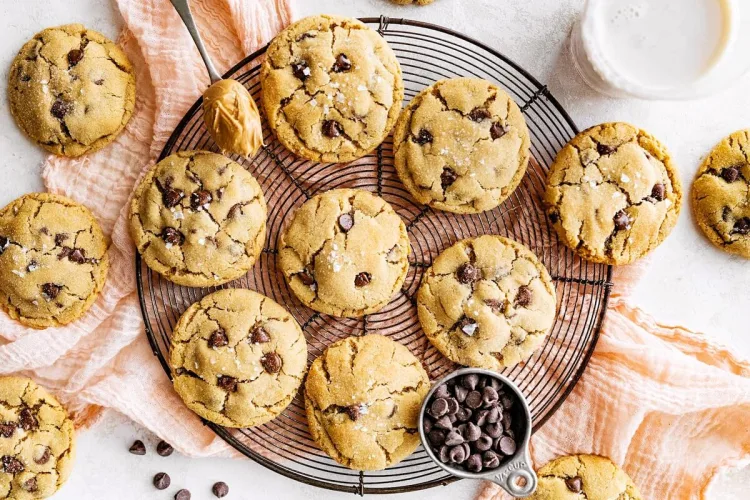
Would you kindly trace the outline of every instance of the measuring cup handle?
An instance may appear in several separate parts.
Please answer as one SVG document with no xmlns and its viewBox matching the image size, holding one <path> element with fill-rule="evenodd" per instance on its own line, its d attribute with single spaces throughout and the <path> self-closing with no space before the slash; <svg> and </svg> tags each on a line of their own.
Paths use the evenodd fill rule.
<svg viewBox="0 0 750 500">
<path fill-rule="evenodd" d="M 527 453 L 516 458 L 511 462 L 503 466 L 503 471 L 493 477 L 491 480 L 513 496 L 519 498 L 524 498 L 529 496 L 534 493 L 537 487 L 537 476 L 535 472 L 531 467 L 530 459 Z M 518 486 L 517 481 L 522 478 L 525 482 L 524 486 Z"/>
</svg>

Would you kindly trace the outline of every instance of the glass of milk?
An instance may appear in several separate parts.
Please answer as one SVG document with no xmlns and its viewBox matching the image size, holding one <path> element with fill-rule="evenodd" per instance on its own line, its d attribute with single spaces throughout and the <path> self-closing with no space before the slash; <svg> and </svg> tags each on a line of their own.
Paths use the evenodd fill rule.
<svg viewBox="0 0 750 500">
<path fill-rule="evenodd" d="M 635 97 L 647 99 L 691 99 L 709 95 L 730 86 L 750 70 L 750 0 L 588 0 L 581 18 L 574 27 L 570 41 L 570 47 L 576 69 L 589 85 L 600 92 L 617 97 Z"/>
</svg>

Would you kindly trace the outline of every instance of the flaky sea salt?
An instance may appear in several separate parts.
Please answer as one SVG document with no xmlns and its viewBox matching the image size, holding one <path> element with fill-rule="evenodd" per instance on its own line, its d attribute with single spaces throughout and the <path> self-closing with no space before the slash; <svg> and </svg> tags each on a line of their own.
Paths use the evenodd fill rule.
<svg viewBox="0 0 750 500">
<path fill-rule="evenodd" d="M 21 272 L 23 271 L 16 270 L 12 270 L 12 273 L 22 278 L 25 277 L 25 273 Z"/>
<path fill-rule="evenodd" d="M 198 240 L 198 244 L 203 245 L 205 245 L 205 241 L 206 242 L 205 238 L 201 238 Z"/>
<path fill-rule="evenodd" d="M 623 173 L 621 176 L 620 180 L 624 183 L 626 183 L 630 182 L 630 178 L 625 174 Z"/>
</svg>

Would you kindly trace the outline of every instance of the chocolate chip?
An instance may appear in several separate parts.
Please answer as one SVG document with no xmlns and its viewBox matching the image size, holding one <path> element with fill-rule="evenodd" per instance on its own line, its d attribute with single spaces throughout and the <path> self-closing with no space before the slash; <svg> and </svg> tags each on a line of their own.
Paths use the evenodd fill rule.
<svg viewBox="0 0 750 500">
<path fill-rule="evenodd" d="M 466 424 L 466 428 L 464 436 L 467 441 L 471 442 L 475 442 L 481 437 L 482 433 L 480 427 L 471 422 Z"/>
<path fill-rule="evenodd" d="M 504 429 L 502 423 L 487 423 L 484 427 L 485 432 L 493 439 L 501 437 L 503 434 Z"/>
<path fill-rule="evenodd" d="M 439 446 L 444 444 L 445 438 L 445 433 L 436 429 L 432 429 L 427 435 L 429 442 L 435 446 Z"/>
<path fill-rule="evenodd" d="M 463 284 L 471 284 L 478 281 L 482 278 L 482 274 L 481 270 L 474 266 L 470 263 L 465 263 L 460 266 L 457 271 L 456 275 L 459 282 Z"/>
<path fill-rule="evenodd" d="M 478 328 L 478 324 L 472 318 L 464 317 L 457 323 L 457 327 L 465 334 L 469 336 L 473 336 Z"/>
<path fill-rule="evenodd" d="M 23 408 L 20 413 L 19 423 L 20 427 L 26 431 L 34 430 L 38 428 L 38 421 L 30 408 Z"/>
<path fill-rule="evenodd" d="M 499 445 L 499 451 L 503 453 L 504 455 L 509 456 L 513 455 L 516 451 L 517 446 L 515 441 L 511 438 L 507 436 L 503 436 L 500 440 Z"/>
<path fill-rule="evenodd" d="M 0 436 L 4 438 L 8 438 L 12 436 L 16 428 L 16 426 L 12 424 L 6 423 L 2 424 L 0 424 Z"/>
<path fill-rule="evenodd" d="M 448 413 L 448 403 L 446 399 L 442 398 L 439 398 L 434 400 L 430 407 L 431 414 L 436 418 L 442 417 Z"/>
<path fill-rule="evenodd" d="M 162 440 L 158 443 L 156 448 L 157 454 L 163 457 L 168 457 L 173 453 L 174 449 L 170 444 Z"/>
<path fill-rule="evenodd" d="M 167 208 L 171 208 L 179 204 L 184 197 L 184 193 L 180 190 L 168 187 L 163 190 L 162 195 L 162 200 L 164 204 Z"/>
<path fill-rule="evenodd" d="M 461 385 L 465 388 L 471 390 L 475 389 L 479 381 L 479 376 L 476 374 L 468 374 L 463 377 L 461 381 Z"/>
<path fill-rule="evenodd" d="M 266 354 L 261 358 L 261 362 L 266 372 L 273 374 L 277 373 L 281 370 L 282 364 L 282 360 L 280 356 L 275 352 L 271 352 Z"/>
<path fill-rule="evenodd" d="M 141 456 L 146 455 L 146 448 L 144 444 L 141 440 L 137 440 L 129 447 L 129 452 L 132 454 Z"/>
<path fill-rule="evenodd" d="M 48 462 L 51 455 L 51 452 L 49 447 L 45 446 L 43 450 L 42 454 L 37 457 L 34 458 L 34 462 L 37 464 L 42 465 Z"/>
<path fill-rule="evenodd" d="M 2 255 L 5 250 L 6 249 L 7 249 L 10 244 L 10 239 L 6 237 L 2 236 L 0 236 L 0 255 Z"/>
<path fill-rule="evenodd" d="M 482 471 L 483 467 L 483 462 L 482 458 L 480 454 L 472 454 L 467 460 L 467 469 L 472 472 L 477 473 Z"/>
<path fill-rule="evenodd" d="M 35 492 L 38 490 L 38 486 L 36 477 L 34 477 L 27 479 L 23 484 L 23 489 L 29 492 Z"/>
<path fill-rule="evenodd" d="M 493 439 L 486 434 L 482 434 L 479 438 L 475 443 L 475 448 L 479 451 L 486 451 L 491 449 L 493 444 Z"/>
<path fill-rule="evenodd" d="M 229 376 L 222 375 L 218 377 L 217 382 L 217 386 L 229 392 L 236 392 L 238 383 L 236 378 Z"/>
<path fill-rule="evenodd" d="M 497 391 L 496 391 L 491 387 L 484 386 L 482 394 L 483 405 L 490 406 L 497 402 L 499 398 Z"/>
<path fill-rule="evenodd" d="M 22 74 L 19 78 L 21 82 L 28 82 L 31 80 L 31 76 L 30 76 L 26 74 Z"/>
<path fill-rule="evenodd" d="M 445 444 L 449 446 L 454 446 L 459 445 L 464 443 L 464 439 L 461 435 L 457 430 L 451 430 L 446 436 L 445 440 Z"/>
<path fill-rule="evenodd" d="M 416 144 L 422 145 L 433 142 L 433 136 L 427 129 L 421 128 L 417 136 L 412 139 Z"/>
<path fill-rule="evenodd" d="M 616 148 L 603 144 L 599 144 L 598 143 L 597 148 L 598 153 L 602 156 L 609 155 L 615 152 Z"/>
<path fill-rule="evenodd" d="M 161 472 L 155 475 L 153 479 L 153 484 L 155 488 L 159 490 L 163 490 L 169 487 L 171 483 L 171 479 L 167 473 Z"/>
<path fill-rule="evenodd" d="M 339 137 L 343 132 L 343 128 L 340 123 L 334 120 L 325 120 L 322 125 L 322 131 L 325 136 L 331 138 Z"/>
<path fill-rule="evenodd" d="M 335 62 L 333 66 L 333 72 L 339 73 L 350 70 L 352 67 L 351 61 L 349 59 L 345 54 L 339 54 L 337 57 Z"/>
<path fill-rule="evenodd" d="M 304 82 L 311 74 L 309 67 L 306 61 L 301 61 L 292 65 L 292 70 L 295 77 Z"/>
<path fill-rule="evenodd" d="M 500 400 L 502 405 L 504 409 L 510 409 L 513 405 L 513 400 L 510 396 L 504 395 Z"/>
<path fill-rule="evenodd" d="M 205 209 L 208 204 L 212 201 L 213 197 L 209 191 L 205 190 L 198 190 L 200 191 L 193 192 L 190 197 L 191 207 L 196 210 L 203 208 Z"/>
<path fill-rule="evenodd" d="M 446 430 L 451 430 L 453 426 L 453 425 L 450 419 L 447 415 L 440 417 L 434 424 L 436 428 Z"/>
<path fill-rule="evenodd" d="M 619 231 L 624 230 L 628 228 L 630 224 L 630 219 L 628 215 L 624 210 L 619 210 L 615 215 L 613 219 L 615 227 L 615 230 Z"/>
<path fill-rule="evenodd" d="M 746 235 L 750 234 L 750 218 L 744 218 L 736 221 L 734 227 L 734 232 L 741 235 Z"/>
<path fill-rule="evenodd" d="M 338 224 L 342 231 L 346 233 L 353 227 L 354 223 L 354 219 L 352 215 L 348 213 L 340 215 L 338 219 Z"/>
<path fill-rule="evenodd" d="M 494 299 L 487 299 L 486 301 L 485 299 L 485 304 L 493 310 L 493 312 L 498 313 L 504 313 L 505 309 L 505 303 L 502 301 Z"/>
<path fill-rule="evenodd" d="M 457 421 L 466 422 L 470 420 L 472 416 L 472 411 L 469 409 L 461 406 L 456 414 Z"/>
<path fill-rule="evenodd" d="M 86 262 L 85 251 L 78 248 L 74 248 L 68 256 L 69 261 L 79 264 L 82 264 Z"/>
<path fill-rule="evenodd" d="M 466 460 L 466 452 L 464 446 L 458 445 L 449 449 L 449 457 L 450 461 L 456 464 L 460 464 Z"/>
<path fill-rule="evenodd" d="M 367 285 L 371 282 L 372 278 L 371 274 L 367 272 L 362 272 L 357 274 L 354 281 L 355 286 L 359 288 L 363 287 Z"/>
<path fill-rule="evenodd" d="M 448 446 L 442 445 L 444 446 L 441 446 L 438 452 L 438 457 L 440 461 L 444 463 L 448 463 L 450 460 L 450 449 Z"/>
<path fill-rule="evenodd" d="M 488 412 L 486 418 L 486 423 L 496 423 L 502 420 L 502 413 L 496 406 L 492 406 L 494 407 L 488 408 Z M 490 389 L 489 387 L 485 389 Z"/>
<path fill-rule="evenodd" d="M 470 390 L 460 385 L 456 385 L 454 389 L 455 398 L 459 403 L 463 403 L 465 400 Z"/>
<path fill-rule="evenodd" d="M 525 285 L 521 285 L 518 290 L 514 302 L 514 307 L 527 307 L 531 303 L 532 297 L 532 293 L 530 288 Z"/>
<path fill-rule="evenodd" d="M 60 246 L 69 238 L 68 234 L 64 233 L 57 233 L 54 240 L 56 246 Z"/>
<path fill-rule="evenodd" d="M 360 406 L 358 405 L 352 405 L 345 408 L 345 412 L 352 421 L 357 421 L 361 414 Z"/>
<path fill-rule="evenodd" d="M 471 391 L 467 396 L 465 402 L 466 406 L 472 409 L 478 409 L 482 404 L 482 394 L 477 391 Z"/>
<path fill-rule="evenodd" d="M 444 168 L 441 177 L 441 185 L 443 190 L 447 189 L 450 186 L 456 181 L 458 177 L 457 173 L 453 170 L 449 168 Z"/>
<path fill-rule="evenodd" d="M 177 500 L 190 500 L 191 498 L 191 494 L 189 490 L 185 489 L 181 489 L 175 494 L 174 499 Z"/>
<path fill-rule="evenodd" d="M 39 263 L 35 260 L 31 260 L 29 264 L 27 265 L 26 270 L 27 272 L 31 272 L 36 271 L 39 267 Z"/>
<path fill-rule="evenodd" d="M 653 186 L 651 194 L 651 198 L 657 201 L 663 201 L 666 196 L 666 188 L 664 184 L 658 183 Z"/>
<path fill-rule="evenodd" d="M 58 295 L 62 289 L 62 286 L 51 283 L 46 283 L 41 286 L 42 292 L 42 296 L 48 301 L 54 300 Z"/>
<path fill-rule="evenodd" d="M 223 482 L 216 482 L 212 487 L 212 491 L 215 496 L 219 498 L 223 498 L 228 494 L 229 490 L 228 485 Z"/>
<path fill-rule="evenodd" d="M 478 108 L 473 109 L 469 114 L 469 118 L 473 121 L 480 122 L 491 117 L 491 114 L 489 110 L 485 108 Z"/>
<path fill-rule="evenodd" d="M 726 182 L 731 183 L 735 182 L 739 178 L 740 170 L 736 167 L 728 167 L 721 172 L 721 176 Z"/>
<path fill-rule="evenodd" d="M 582 479 L 577 476 L 572 478 L 566 478 L 565 483 L 567 487 L 571 492 L 578 493 L 582 492 Z"/>
<path fill-rule="evenodd" d="M 242 204 L 238 203 L 238 204 L 233 205 L 228 212 L 227 217 L 230 219 L 234 219 L 238 217 L 242 214 Z"/>
<path fill-rule="evenodd" d="M 267 331 L 261 326 L 258 325 L 253 328 L 250 340 L 251 344 L 257 344 L 270 342 L 271 339 Z"/>
<path fill-rule="evenodd" d="M 449 398 L 447 399 L 448 409 L 448 415 L 456 415 L 460 407 L 459 403 L 458 402 L 455 398 Z"/>
<path fill-rule="evenodd" d="M 444 399 L 450 397 L 450 393 L 447 385 L 445 384 L 441 384 L 443 385 L 438 386 L 433 394 L 433 397 L 438 398 L 442 398 Z"/>
<path fill-rule="evenodd" d="M 495 140 L 502 137 L 507 134 L 508 129 L 504 125 L 499 122 L 495 122 L 490 129 L 490 134 L 492 139 Z"/>
<path fill-rule="evenodd" d="M 99 86 L 103 85 L 104 81 L 104 79 L 100 79 L 102 78 L 95 80 L 94 83 Z"/>
<path fill-rule="evenodd" d="M 22 462 L 15 458 L 11 456 L 6 455 L 1 458 L 2 463 L 4 472 L 11 474 L 16 474 L 24 471 L 25 468 Z"/>
<path fill-rule="evenodd" d="M 423 421 L 423 427 L 426 434 L 430 433 L 432 429 L 433 422 L 429 417 L 427 414 Z"/>
<path fill-rule="evenodd" d="M 180 245 L 184 242 L 184 237 L 180 231 L 174 228 L 170 227 L 165 227 L 162 231 L 161 236 L 165 243 L 172 245 Z"/>
<path fill-rule="evenodd" d="M 554 224 L 558 222 L 559 220 L 559 214 L 555 212 L 550 212 L 548 215 L 550 221 Z"/>
<path fill-rule="evenodd" d="M 485 468 L 492 469 L 497 468 L 500 464 L 500 459 L 498 455 L 494 452 L 490 450 L 484 452 L 482 456 L 482 463 Z"/>
<path fill-rule="evenodd" d="M 64 101 L 58 98 L 53 104 L 51 110 L 51 114 L 60 121 L 71 111 L 73 106 L 71 103 Z"/>
<path fill-rule="evenodd" d="M 84 55 L 84 51 L 77 49 L 73 49 L 67 54 L 67 58 L 69 66 L 72 67 L 78 64 L 82 59 Z"/>
<path fill-rule="evenodd" d="M 226 346 L 228 343 L 228 337 L 223 329 L 219 328 L 219 329 L 213 332 L 210 336 L 207 342 L 210 348 L 214 348 Z"/>
<path fill-rule="evenodd" d="M 311 272 L 307 270 L 302 271 L 296 274 L 296 275 L 304 285 L 309 286 L 311 286 L 315 284 L 315 279 Z"/>
</svg>

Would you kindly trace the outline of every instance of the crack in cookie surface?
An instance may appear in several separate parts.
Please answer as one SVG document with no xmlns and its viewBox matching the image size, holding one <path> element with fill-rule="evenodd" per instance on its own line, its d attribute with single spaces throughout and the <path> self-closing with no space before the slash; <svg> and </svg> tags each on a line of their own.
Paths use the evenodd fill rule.
<svg viewBox="0 0 750 500">
<path fill-rule="evenodd" d="M 709 240 L 715 245 L 723 250 L 750 259 L 750 130 L 742 130 L 730 135 L 714 148 L 697 173 L 692 186 L 692 207 L 697 223 Z"/>
<path fill-rule="evenodd" d="M 67 479 L 70 473 L 75 452 L 74 427 L 65 410 L 53 396 L 29 379 L 18 377 L 1 377 L 0 385 L 0 498 L 14 499 L 46 498 L 53 495 Z"/>
<path fill-rule="evenodd" d="M 102 35 L 77 24 L 45 29 L 24 45 L 11 66 L 9 82 L 9 98 L 11 111 L 20 127 L 32 140 L 53 153 L 68 156 L 77 156 L 100 149 L 112 141 L 122 131 L 132 115 L 135 102 L 135 72 L 126 55 L 111 41 Z"/>
<path fill-rule="evenodd" d="M 504 91 L 487 81 L 467 78 L 458 78 L 438 82 L 424 90 L 414 98 L 398 120 L 394 133 L 395 163 L 398 175 L 411 194 L 420 202 L 438 209 L 459 213 L 475 213 L 495 208 L 507 198 L 519 184 L 526 170 L 530 156 L 530 143 L 527 126 L 519 108 Z"/>
<path fill-rule="evenodd" d="M 678 173 L 665 147 L 649 134 L 625 123 L 607 123 L 588 129 L 577 136 L 560 151 L 548 174 L 544 200 L 547 213 L 561 240 L 582 257 L 593 262 L 617 265 L 630 263 L 642 257 L 662 243 L 676 224 L 681 206 L 682 190 Z"/>
<path fill-rule="evenodd" d="M 538 480 L 538 486 L 536 492 L 530 496 L 530 500 L 552 500 L 608 499 L 627 500 L 641 500 L 642 496 L 630 477 L 619 467 L 610 460 L 601 456 L 589 455 L 575 455 L 561 457 L 548 463 L 537 472 Z"/>
<path fill-rule="evenodd" d="M 317 161 L 350 161 L 365 155 L 379 145 L 390 131 L 399 114 L 403 97 L 403 85 L 399 63 L 385 41 L 378 33 L 356 20 L 333 16 L 320 15 L 307 18 L 299 21 L 280 33 L 271 44 L 261 70 L 262 100 L 268 121 L 279 139 L 286 147 L 302 157 Z"/>
<path fill-rule="evenodd" d="M 64 325 L 82 316 L 93 303 L 104 285 L 108 270 L 107 242 L 96 220 L 87 208 L 63 196 L 45 193 L 31 193 L 16 200 L 0 211 L 0 302 L 11 317 L 28 326 L 39 328 Z"/>
<path fill-rule="evenodd" d="M 406 347 L 380 335 L 368 335 L 361 337 L 351 337 L 332 344 L 311 366 L 305 386 L 305 405 L 310 431 L 317 444 L 336 461 L 354 470 L 380 470 L 398 463 L 412 453 L 419 444 L 417 424 L 419 410 L 429 388 L 429 378 L 418 359 L 413 356 Z"/>
<path fill-rule="evenodd" d="M 188 407 L 202 417 L 218 424 L 233 427 L 251 427 L 267 422 L 282 412 L 292 400 L 304 377 L 307 363 L 307 345 L 300 327 L 284 308 L 269 298 L 252 291 L 243 289 L 221 290 L 207 296 L 187 309 L 176 326 L 171 341 L 170 363 L 175 388 Z"/>
<path fill-rule="evenodd" d="M 456 363 L 498 371 L 526 360 L 539 348 L 553 324 L 556 313 L 556 293 L 548 272 L 529 249 L 514 241 L 498 236 L 487 235 L 458 242 L 441 253 L 426 272 L 417 295 L 418 316 L 423 329 L 430 342 L 444 355 Z"/>
<path fill-rule="evenodd" d="M 337 316 L 357 317 L 377 311 L 388 303 L 404 282 L 408 269 L 409 240 L 404 223 L 386 201 L 366 191 L 350 189 L 337 189 L 312 197 L 293 213 L 291 222 L 281 236 L 279 246 L 279 266 L 294 293 L 303 303 L 320 312 Z"/>
<path fill-rule="evenodd" d="M 221 155 L 198 151 L 185 151 L 167 157 L 152 168 L 143 179 L 136 191 L 130 207 L 130 230 L 137 247 L 149 267 L 175 283 L 190 286 L 209 286 L 221 284 L 244 275 L 253 265 L 260 254 L 266 235 L 267 208 L 260 186 L 252 175 L 236 163 Z"/>
</svg>

